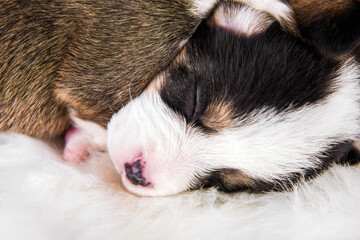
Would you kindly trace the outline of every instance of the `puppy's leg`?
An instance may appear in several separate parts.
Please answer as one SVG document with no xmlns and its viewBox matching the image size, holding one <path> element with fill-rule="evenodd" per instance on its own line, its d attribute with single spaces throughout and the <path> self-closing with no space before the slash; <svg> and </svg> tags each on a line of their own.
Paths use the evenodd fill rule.
<svg viewBox="0 0 360 240">
<path fill-rule="evenodd" d="M 76 117 L 70 113 L 73 125 L 70 129 L 68 129 L 65 135 L 65 145 L 63 153 L 63 156 L 66 161 L 77 163 L 86 161 L 90 156 L 92 151 L 106 151 L 106 129 L 94 123 L 87 121 L 82 120 Z"/>
</svg>

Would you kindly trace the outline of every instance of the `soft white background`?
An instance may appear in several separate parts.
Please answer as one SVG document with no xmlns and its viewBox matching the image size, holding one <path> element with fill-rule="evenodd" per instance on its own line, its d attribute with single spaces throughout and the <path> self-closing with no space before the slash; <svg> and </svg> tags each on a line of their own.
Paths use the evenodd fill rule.
<svg viewBox="0 0 360 240">
<path fill-rule="evenodd" d="M 102 154 L 94 155 L 88 163 L 75 166 L 62 161 L 60 153 L 42 142 L 21 135 L 0 135 L 0 239 L 26 239 L 53 240 L 82 239 L 86 240 L 111 239 L 272 239 L 360 239 L 360 167 L 335 167 L 313 181 L 299 185 L 293 192 L 275 193 L 260 195 L 243 193 L 231 194 L 222 194 L 213 189 L 189 192 L 172 197 L 156 198 L 141 198 L 130 194 L 121 187 L 118 177 L 106 155 Z"/>
</svg>

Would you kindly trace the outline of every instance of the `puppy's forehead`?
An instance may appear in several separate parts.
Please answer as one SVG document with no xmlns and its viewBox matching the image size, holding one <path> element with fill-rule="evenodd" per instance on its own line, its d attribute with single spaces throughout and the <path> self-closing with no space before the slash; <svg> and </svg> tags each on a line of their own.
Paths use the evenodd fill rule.
<svg viewBox="0 0 360 240">
<path fill-rule="evenodd" d="M 254 34 L 237 34 L 225 28 L 213 24 L 203 23 L 196 32 L 186 47 L 166 73 L 166 77 L 160 89 L 160 93 L 163 101 L 178 113 L 185 115 L 186 107 L 194 103 L 197 97 L 201 106 L 202 113 L 213 113 L 208 115 L 213 119 L 204 119 L 207 114 L 203 114 L 203 120 L 211 125 L 217 122 L 221 122 L 224 117 L 228 120 L 245 117 L 249 113 L 257 109 L 271 108 L 279 111 L 294 110 L 305 105 L 314 104 L 325 99 L 333 90 L 332 80 L 336 75 L 338 62 L 321 56 L 308 45 L 294 36 L 282 30 L 280 24 L 275 21 L 270 23 L 266 21 L 267 26 Z M 200 96 L 194 96 L 198 92 Z M 230 111 L 230 114 L 223 114 Z"/>
</svg>

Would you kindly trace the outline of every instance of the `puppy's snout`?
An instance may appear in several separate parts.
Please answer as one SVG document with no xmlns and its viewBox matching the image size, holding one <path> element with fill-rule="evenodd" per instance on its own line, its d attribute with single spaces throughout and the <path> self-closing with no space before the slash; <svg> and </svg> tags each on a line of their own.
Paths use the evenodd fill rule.
<svg viewBox="0 0 360 240">
<path fill-rule="evenodd" d="M 132 184 L 137 185 L 139 185 L 145 187 L 149 186 L 151 183 L 147 181 L 145 177 L 144 176 L 144 164 L 141 159 L 139 159 L 134 161 L 131 163 L 125 163 L 125 168 L 126 176 Z"/>
</svg>

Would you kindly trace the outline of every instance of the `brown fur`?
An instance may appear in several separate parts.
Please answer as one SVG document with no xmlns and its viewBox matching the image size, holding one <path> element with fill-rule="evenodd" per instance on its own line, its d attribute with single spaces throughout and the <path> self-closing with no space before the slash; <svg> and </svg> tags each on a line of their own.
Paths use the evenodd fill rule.
<svg viewBox="0 0 360 240">
<path fill-rule="evenodd" d="M 185 0 L 167 1 L 146 1 L 134 0 L 130 1 L 66 0 L 43 1 L 39 0 L 24 0 L 12 1 L 0 0 L 0 110 L 0 131 L 5 131 L 21 133 L 36 137 L 51 138 L 63 133 L 69 125 L 68 108 L 75 109 L 77 117 L 97 123 L 105 127 L 113 113 L 117 111 L 133 97 L 137 96 L 147 85 L 174 57 L 179 50 L 181 41 L 188 39 L 201 19 L 187 11 L 191 7 Z"/>
<path fill-rule="evenodd" d="M 219 175 L 225 185 L 232 186 L 242 186 L 245 188 L 253 187 L 256 186 L 256 182 L 252 179 L 248 177 L 240 171 L 231 169 L 227 169 L 220 171 Z"/>
<path fill-rule="evenodd" d="M 346 0 L 287 0 L 293 9 L 296 13 L 297 20 L 304 24 L 308 25 L 312 23 L 323 19 L 331 16 L 335 12 L 340 13 L 345 12 L 352 7 L 352 1 Z"/>
<path fill-rule="evenodd" d="M 262 182 L 259 182 L 249 177 L 240 170 L 232 169 L 220 169 L 214 172 L 213 172 L 206 178 L 202 180 L 199 186 L 210 187 L 217 186 L 215 187 L 220 187 L 221 191 L 230 192 L 241 190 L 245 190 L 256 189 L 255 192 L 261 192 Z M 259 186 L 259 190 L 257 189 Z"/>
<path fill-rule="evenodd" d="M 360 40 L 360 0 L 287 0 L 287 1 L 294 11 L 296 20 L 300 34 L 303 38 L 317 47 L 321 53 L 333 55 L 339 55 L 347 53 L 355 47 Z"/>
</svg>

